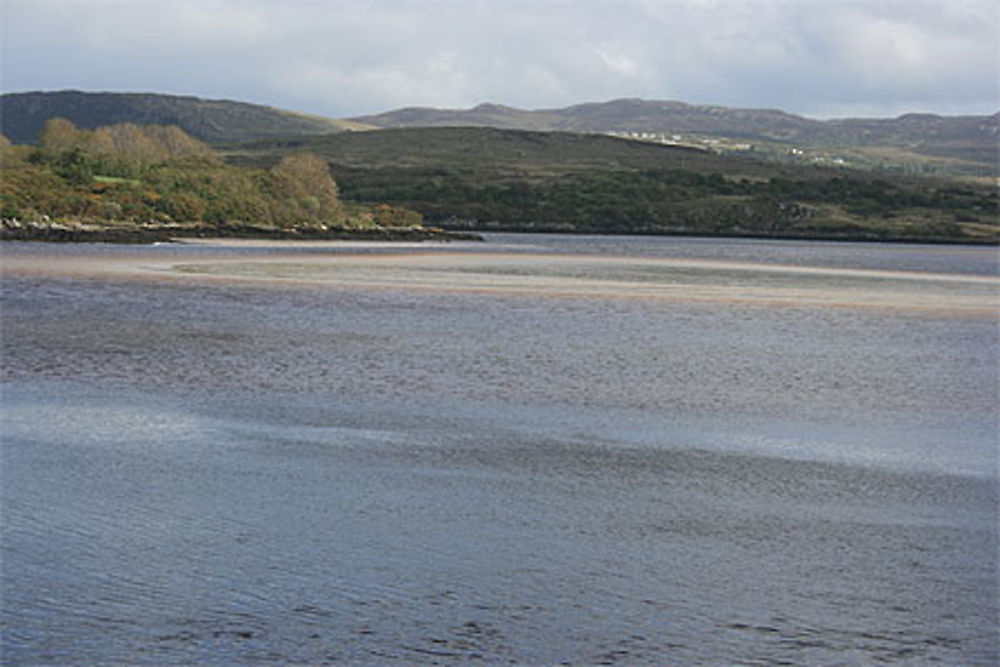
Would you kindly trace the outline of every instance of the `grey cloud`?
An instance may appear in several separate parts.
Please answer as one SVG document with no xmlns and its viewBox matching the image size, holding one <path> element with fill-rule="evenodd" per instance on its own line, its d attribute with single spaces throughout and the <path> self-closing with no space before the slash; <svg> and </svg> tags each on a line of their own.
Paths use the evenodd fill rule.
<svg viewBox="0 0 1000 667">
<path fill-rule="evenodd" d="M 535 109 L 630 96 L 741 106 L 771 106 L 808 114 L 829 115 L 856 109 L 883 116 L 909 110 L 982 113 L 998 109 L 998 10 L 987 0 L 672 0 L 624 0 L 620 2 L 417 0 L 336 0 L 331 2 L 238 0 L 132 2 L 105 0 L 4 0 L 3 9 L 3 90 L 73 88 L 117 90 L 154 90 L 241 99 L 330 115 L 362 114 L 405 105 L 468 106 L 485 100 Z"/>
</svg>

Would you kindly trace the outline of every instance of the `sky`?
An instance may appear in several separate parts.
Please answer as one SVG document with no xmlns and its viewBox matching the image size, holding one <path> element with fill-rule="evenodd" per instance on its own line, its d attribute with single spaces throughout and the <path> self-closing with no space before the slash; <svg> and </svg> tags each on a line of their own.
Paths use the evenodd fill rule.
<svg viewBox="0 0 1000 667">
<path fill-rule="evenodd" d="M 467 108 L 485 101 L 528 109 L 551 108 L 629 97 L 737 107 L 777 108 L 811 117 L 888 117 L 910 112 L 949 114 L 990 114 L 1000 111 L 1000 8 L 996 0 L 139 0 L 0 0 L 0 88 L 5 92 L 72 89 L 94 91 L 157 92 L 253 102 L 331 117 L 357 116 L 408 106 Z"/>
</svg>

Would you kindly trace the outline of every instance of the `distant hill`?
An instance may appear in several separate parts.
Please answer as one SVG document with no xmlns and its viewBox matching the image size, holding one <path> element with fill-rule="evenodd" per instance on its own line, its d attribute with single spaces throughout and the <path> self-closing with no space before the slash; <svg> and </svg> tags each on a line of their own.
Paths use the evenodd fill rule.
<svg viewBox="0 0 1000 667">
<path fill-rule="evenodd" d="M 80 128 L 91 129 L 96 127 L 129 122 L 144 125 L 176 125 L 192 136 L 211 143 L 294 135 L 319 134 L 342 131 L 357 126 L 349 122 L 300 114 L 272 107 L 225 100 L 207 100 L 194 97 L 144 93 L 101 93 L 72 91 L 11 93 L 0 95 L 0 131 L 14 143 L 23 144 L 35 142 L 41 129 L 50 118 L 61 116 Z"/>
<path fill-rule="evenodd" d="M 775 110 L 756 110 L 695 106 L 679 102 L 661 102 L 636 99 L 621 99 L 607 102 L 582 104 L 560 109 L 523 110 L 496 104 L 483 104 L 467 110 L 456 110 L 412 107 L 351 119 L 378 127 L 482 126 L 542 131 L 593 132 L 637 131 L 656 132 L 693 132 L 741 137 L 762 137 L 784 139 L 804 133 L 820 123 Z"/>
<path fill-rule="evenodd" d="M 756 159 L 748 155 L 721 154 L 704 149 L 627 140 L 609 135 L 568 132 L 533 131 L 468 126 L 464 127 L 420 127 L 281 138 L 216 145 L 216 149 L 230 163 L 268 168 L 287 155 L 306 151 L 325 158 L 338 181 L 348 185 L 358 180 L 426 177 L 435 182 L 441 179 L 477 187 L 514 182 L 540 182 L 587 173 L 636 173 L 646 170 L 674 170 L 703 175 L 720 175 L 731 181 L 764 181 L 773 179 L 812 182 L 841 178 L 863 181 L 887 180 L 905 187 L 935 187 L 956 183 L 948 178 L 879 174 L 824 165 L 801 166 Z"/>
<path fill-rule="evenodd" d="M 1000 139 L 1000 115 L 947 117 L 928 114 L 909 114 L 893 119 L 842 119 L 825 121 L 810 119 L 774 109 L 750 109 L 694 105 L 673 101 L 650 101 L 638 99 L 620 99 L 607 102 L 581 104 L 560 109 L 524 110 L 493 104 L 483 104 L 467 110 L 455 110 L 411 107 L 374 115 L 358 117 L 350 120 L 381 128 L 460 126 L 481 126 L 542 131 L 594 132 L 648 132 L 708 134 L 743 139 L 760 139 L 811 144 L 836 143 L 918 144 L 927 141 L 973 141 L 997 143 Z"/>
<path fill-rule="evenodd" d="M 560 109 L 529 111 L 493 104 L 483 104 L 467 110 L 447 110 L 427 108 L 408 108 L 351 119 L 357 122 L 382 128 L 462 126 L 482 126 L 512 129 L 646 135 L 655 134 L 669 140 L 690 140 L 686 135 L 725 138 L 733 141 L 775 143 L 796 147 L 860 149 L 893 148 L 928 157 L 949 158 L 996 166 L 1000 136 L 1000 115 L 947 117 L 928 114 L 909 114 L 893 119 L 847 119 L 819 121 L 772 109 L 747 109 L 694 105 L 673 101 L 652 101 L 637 99 L 620 99 L 608 102 L 583 104 Z M 902 156 L 883 154 L 870 154 L 871 161 L 881 157 L 888 161 Z"/>
<path fill-rule="evenodd" d="M 270 168 L 287 155 L 309 151 L 325 159 L 346 200 L 368 204 L 383 202 L 418 211 L 430 222 L 454 230 L 546 231 L 600 233 L 658 233 L 799 238 L 996 241 L 998 226 L 996 185 L 905 175 L 878 174 L 832 166 L 785 164 L 687 147 L 635 141 L 598 134 L 532 131 L 474 127 L 401 128 L 259 141 L 217 147 L 230 164 Z"/>
<path fill-rule="evenodd" d="M 269 166 L 291 152 L 306 151 L 319 155 L 328 161 L 334 171 L 357 169 L 365 171 L 441 169 L 470 178 L 481 177 L 489 182 L 509 176 L 520 178 L 544 178 L 597 169 L 616 171 L 649 168 L 671 168 L 691 170 L 700 173 L 720 173 L 768 177 L 790 174 L 794 171 L 781 165 L 714 154 L 700 149 L 626 141 L 616 137 L 565 132 L 542 132 L 476 127 L 435 127 L 429 128 L 397 128 L 371 132 L 355 132 L 321 136 L 275 139 L 220 146 L 220 150 L 231 162 Z"/>
<path fill-rule="evenodd" d="M 467 110 L 406 108 L 375 115 L 340 120 L 301 114 L 276 108 L 240 102 L 158 94 L 63 91 L 0 94 L 0 132 L 16 143 L 33 143 L 46 120 L 62 116 L 83 129 L 126 122 L 177 126 L 205 142 L 220 143 L 332 133 L 350 129 L 453 127 L 485 127 L 546 132 L 614 134 L 644 141 L 694 146 L 718 153 L 748 154 L 755 158 L 804 165 L 839 165 L 886 173 L 958 176 L 994 180 L 1000 173 L 1000 115 L 947 117 L 928 114 L 909 114 L 893 119 L 863 119 L 815 120 L 773 109 L 748 109 L 693 105 L 681 102 L 626 99 L 576 105 L 560 109 L 524 110 L 497 104 L 482 104 Z"/>
</svg>

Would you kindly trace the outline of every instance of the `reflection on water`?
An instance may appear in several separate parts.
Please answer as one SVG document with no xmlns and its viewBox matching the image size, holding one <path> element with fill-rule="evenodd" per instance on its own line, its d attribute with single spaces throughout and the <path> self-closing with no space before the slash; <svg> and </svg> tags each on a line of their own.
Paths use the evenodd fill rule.
<svg viewBox="0 0 1000 667">
<path fill-rule="evenodd" d="M 997 660 L 997 286 L 991 249 L 493 236 L 486 246 L 373 249 L 27 247 L 11 243 L 3 251 L 3 652 L 10 663 L 322 662 L 659 664 L 890 663 L 994 664 Z"/>
</svg>

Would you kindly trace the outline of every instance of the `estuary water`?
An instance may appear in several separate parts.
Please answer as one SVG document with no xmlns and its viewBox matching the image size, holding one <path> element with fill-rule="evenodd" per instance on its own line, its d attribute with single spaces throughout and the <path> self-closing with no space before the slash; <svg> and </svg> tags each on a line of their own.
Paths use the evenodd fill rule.
<svg viewBox="0 0 1000 667">
<path fill-rule="evenodd" d="M 4 664 L 363 664 L 992 665 L 998 663 L 998 421 L 1000 277 L 996 248 L 652 238 L 490 235 L 484 243 L 397 245 L 209 242 L 136 247 L 4 243 L 2 271 L 2 562 L 2 657 Z"/>
</svg>

